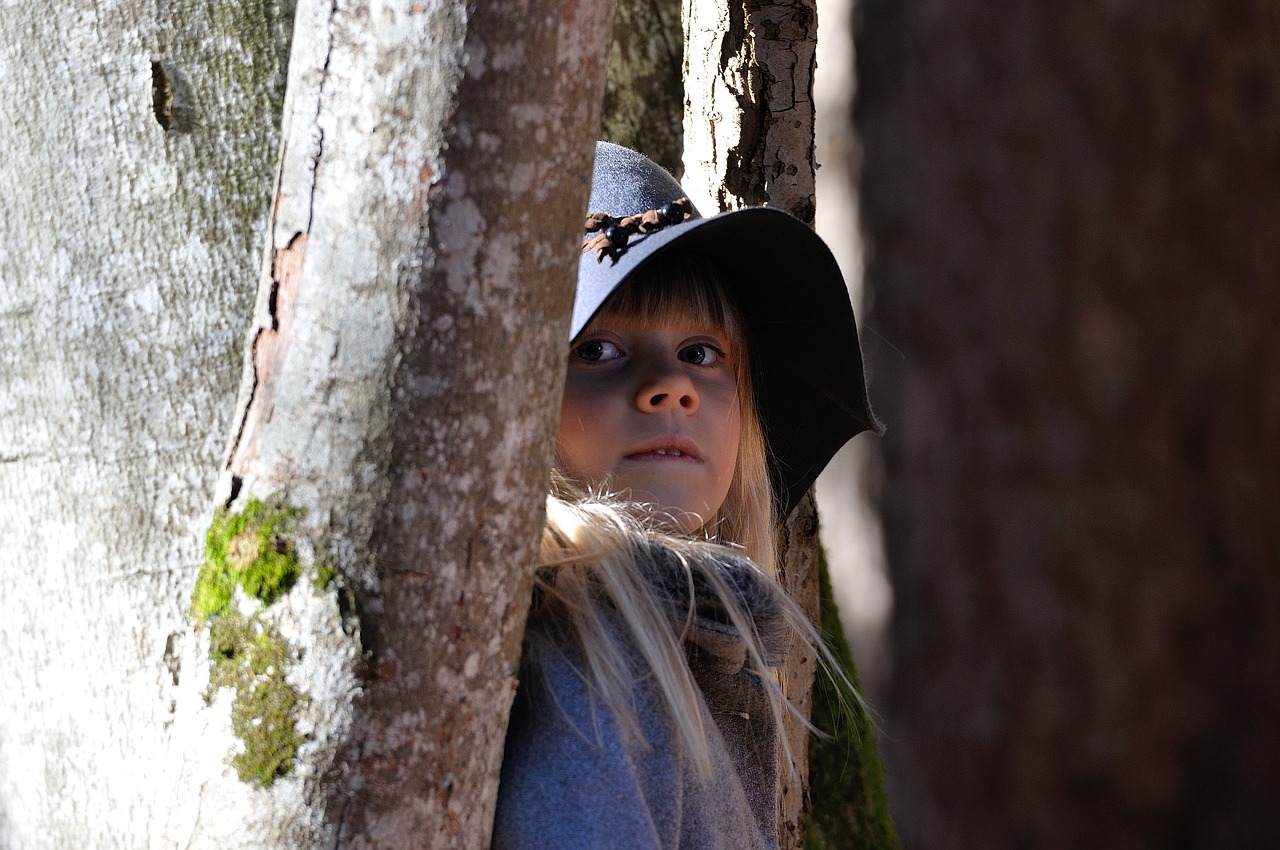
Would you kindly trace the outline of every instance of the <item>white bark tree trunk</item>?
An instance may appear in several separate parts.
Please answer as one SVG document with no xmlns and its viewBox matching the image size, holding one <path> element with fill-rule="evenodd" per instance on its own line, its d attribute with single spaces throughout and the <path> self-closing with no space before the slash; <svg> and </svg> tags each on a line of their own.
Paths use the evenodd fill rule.
<svg viewBox="0 0 1280 850">
<path fill-rule="evenodd" d="M 0 6 L 0 464 L 0 547 L 6 591 L 0 643 L 0 846 L 7 848 L 145 848 L 161 792 L 163 754 L 174 716 L 176 657 L 218 462 L 232 412 L 243 326 L 248 319 L 269 198 L 290 23 L 275 6 L 176 0 L 165 4 L 114 3 L 75 7 L 23 2 Z"/>
<path fill-rule="evenodd" d="M 684 0 L 686 43 L 685 185 L 699 195 L 691 199 L 704 210 L 715 211 L 762 205 L 780 208 L 811 224 L 814 220 L 815 146 L 813 85 L 817 32 L 816 0 Z"/>
<path fill-rule="evenodd" d="M 0 422 L 0 526 L 13 588 L 0 669 L 0 843 L 7 847 L 486 846 L 552 441 L 576 251 L 599 112 L 611 4 L 528 2 L 475 9 L 440 0 L 426 3 L 301 3 L 275 197 L 238 414 L 228 417 L 248 287 L 269 204 L 284 26 L 231 6 L 174 9 L 159 23 L 127 4 L 95 19 L 5 8 L 0 49 L 4 95 L 0 313 L 6 325 Z M 220 516 L 202 556 L 218 448 L 232 435 L 218 500 L 263 520 L 231 534 Z M 221 599 L 216 563 L 229 571 L 231 599 Z M 279 565 L 278 586 L 257 582 Z"/>
<path fill-rule="evenodd" d="M 291 661 L 280 685 L 304 740 L 266 783 L 229 770 L 212 740 L 228 740 L 227 708 L 194 700 L 168 840 L 217 848 L 234 842 L 213 837 L 222 810 L 240 810 L 235 838 L 283 846 L 397 847 L 487 847 L 550 463 L 576 257 L 600 104 L 610 16 L 607 4 L 513 3 L 470 9 L 464 3 L 386 4 L 348 11 L 320 2 L 299 5 L 275 213 L 225 484 L 234 512 L 262 501 L 302 512 L 287 543 L 299 576 L 289 593 L 249 616 Z M 266 716 L 234 746 L 275 750 L 282 742 L 261 738 Z M 269 683 L 238 681 L 232 700 L 252 700 Z M 338 582 L 319 592 L 307 580 L 335 570 Z M 214 658 L 202 633 L 192 656 Z"/>
</svg>

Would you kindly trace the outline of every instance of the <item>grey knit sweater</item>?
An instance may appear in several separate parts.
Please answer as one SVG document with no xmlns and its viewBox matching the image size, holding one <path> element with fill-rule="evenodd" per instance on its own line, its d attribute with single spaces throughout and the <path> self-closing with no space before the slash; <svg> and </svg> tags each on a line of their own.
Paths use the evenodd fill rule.
<svg viewBox="0 0 1280 850">
<path fill-rule="evenodd" d="M 573 850 L 577 848 L 640 848 L 661 850 L 776 850 L 776 735 L 766 693 L 760 679 L 744 667 L 745 651 L 740 635 L 720 615 L 715 597 L 698 591 L 695 623 L 686 636 L 686 656 L 703 698 L 700 703 L 712 753 L 715 775 L 706 779 L 679 745 L 665 708 L 643 670 L 638 668 L 634 701 L 647 748 L 626 740 L 615 718 L 599 700 L 592 700 L 576 647 L 533 621 L 526 637 L 521 682 L 508 731 L 492 846 L 494 850 Z M 781 616 L 750 565 L 730 559 L 720 565 L 721 573 L 739 593 L 775 663 L 780 653 Z M 669 552 L 652 551 L 657 583 L 671 577 Z M 685 609 L 678 588 L 686 585 L 684 577 L 668 583 L 676 605 Z"/>
</svg>

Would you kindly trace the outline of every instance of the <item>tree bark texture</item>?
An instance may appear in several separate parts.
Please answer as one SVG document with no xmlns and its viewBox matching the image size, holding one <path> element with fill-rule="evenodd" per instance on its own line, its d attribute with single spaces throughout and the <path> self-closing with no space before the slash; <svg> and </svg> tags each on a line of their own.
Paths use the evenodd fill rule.
<svg viewBox="0 0 1280 850">
<path fill-rule="evenodd" d="M 685 187 L 704 215 L 765 204 L 785 210 L 812 224 L 814 211 L 814 141 L 812 86 L 816 38 L 816 7 L 804 0 L 797 5 L 686 0 L 684 9 L 686 100 L 685 133 Z M 811 621 L 818 622 L 817 509 L 810 496 L 793 513 L 782 533 L 778 576 L 790 594 L 802 604 Z M 808 730 L 800 719 L 788 715 L 779 734 L 787 743 L 793 768 L 779 773 L 778 839 L 783 850 L 802 846 L 808 801 Z M 817 657 L 796 640 L 781 671 L 782 690 L 807 720 Z"/>
<path fill-rule="evenodd" d="M 25 2 L 0 7 L 0 325 L 0 536 L 7 601 L 0 631 L 0 846 L 7 848 L 146 848 L 166 782 L 163 757 L 174 719 L 179 648 L 218 462 L 235 394 L 241 331 L 250 313 L 259 246 L 268 208 L 290 22 L 278 4 L 177 1 L 160 5 L 125 2 L 75 8 Z"/>
<path fill-rule="evenodd" d="M 684 92 L 682 72 L 684 39 L 681 18 L 681 0 L 619 0 L 616 6 L 601 125 L 601 138 L 640 151 L 679 178 L 682 174 Z"/>
<path fill-rule="evenodd" d="M 748 206 L 766 205 L 782 209 L 811 224 L 814 219 L 814 105 L 812 93 L 817 30 L 816 0 L 714 0 L 685 0 L 684 17 L 686 34 L 685 65 L 686 90 L 685 153 L 686 186 L 695 194 L 690 197 L 705 213 Z"/>
<path fill-rule="evenodd" d="M 793 637 L 779 676 L 782 691 L 799 716 L 786 714 L 779 736 L 787 742 L 794 770 L 788 770 L 784 760 L 778 779 L 778 837 L 781 850 L 797 850 L 804 847 L 810 805 L 809 750 L 809 729 L 806 725 L 813 713 L 813 688 L 818 657 L 807 644 Z M 819 550 L 817 506 L 811 489 L 782 528 L 779 539 L 779 579 L 788 592 L 801 606 L 812 623 L 820 624 L 819 589 Z"/>
<path fill-rule="evenodd" d="M 1262 847 L 1280 844 L 1280 677 L 1280 525 L 1274 519 L 1280 496 L 1280 207 L 1280 64 L 1280 8 L 1271 2 L 983 3 L 948 4 L 864 3 L 858 45 L 866 221 L 875 325 L 889 345 L 871 349 L 875 399 L 886 420 L 884 513 L 896 601 L 894 682 L 888 712 L 891 793 L 907 847 Z"/>
<path fill-rule="evenodd" d="M 498 4 L 306 2 L 299 4 L 276 195 L 258 302 L 222 490 L 233 513 L 265 503 L 290 512 L 296 527 L 277 544 L 299 561 L 299 581 L 265 607 L 237 596 L 258 631 L 283 642 L 301 742 L 292 761 L 263 783 L 245 782 L 207 742 L 227 739 L 225 693 L 204 705 L 192 698 L 168 840 L 179 846 L 488 847 L 506 726 L 542 521 L 578 248 L 602 93 L 611 4 L 530 2 Z M 199 660 L 216 636 L 217 624 L 197 628 L 191 656 Z M 237 812 L 234 828 L 219 830 L 227 809 Z"/>
</svg>

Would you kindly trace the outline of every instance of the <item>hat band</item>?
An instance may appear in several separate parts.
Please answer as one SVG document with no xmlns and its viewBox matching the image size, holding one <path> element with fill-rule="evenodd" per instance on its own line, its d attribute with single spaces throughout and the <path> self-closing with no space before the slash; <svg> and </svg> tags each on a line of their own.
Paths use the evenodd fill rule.
<svg viewBox="0 0 1280 850">
<path fill-rule="evenodd" d="M 587 240 L 582 247 L 582 254 L 595 250 L 597 262 L 602 262 L 606 255 L 615 260 L 627 250 L 630 236 L 637 233 L 648 234 L 688 220 L 693 216 L 693 206 L 686 196 L 657 208 L 619 219 L 604 212 L 592 212 L 585 218 L 584 229 L 587 234 L 596 233 L 597 235 Z"/>
</svg>

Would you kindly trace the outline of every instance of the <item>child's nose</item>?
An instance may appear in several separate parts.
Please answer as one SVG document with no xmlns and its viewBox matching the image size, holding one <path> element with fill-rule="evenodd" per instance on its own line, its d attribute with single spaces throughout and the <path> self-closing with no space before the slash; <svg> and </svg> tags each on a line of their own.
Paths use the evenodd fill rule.
<svg viewBox="0 0 1280 850">
<path fill-rule="evenodd" d="M 689 376 L 677 365 L 668 365 L 657 370 L 640 386 L 636 398 L 637 407 L 643 412 L 658 412 L 675 409 L 679 409 L 686 413 L 692 413 L 697 410 L 699 402 L 697 390 Z"/>
</svg>

